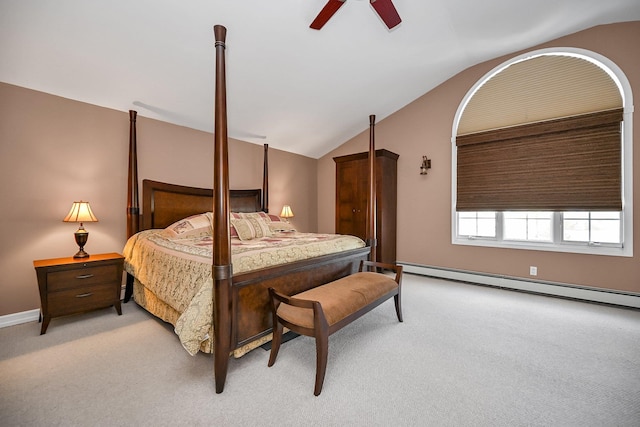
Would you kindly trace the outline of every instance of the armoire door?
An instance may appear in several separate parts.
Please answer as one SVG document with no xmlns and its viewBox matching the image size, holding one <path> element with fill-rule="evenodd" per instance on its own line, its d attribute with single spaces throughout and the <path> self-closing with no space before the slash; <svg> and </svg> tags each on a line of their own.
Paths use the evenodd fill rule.
<svg viewBox="0 0 640 427">
<path fill-rule="evenodd" d="M 359 237 L 366 241 L 367 237 L 367 208 L 369 192 L 369 175 L 368 153 L 359 153 L 350 155 L 333 158 L 336 163 L 336 233 L 352 235 Z M 376 150 L 377 241 L 377 260 L 382 262 L 395 263 L 396 249 L 396 197 L 397 183 L 396 179 L 398 155 L 386 150 Z"/>
<path fill-rule="evenodd" d="M 336 232 L 340 234 L 347 234 L 356 236 L 365 239 L 366 235 L 366 226 L 367 200 L 361 196 L 367 193 L 368 181 L 362 179 L 363 173 L 366 178 L 367 170 L 367 163 L 359 161 L 348 162 L 340 163 L 337 169 L 337 180 L 340 184 L 336 194 L 337 199 L 336 212 Z"/>
</svg>

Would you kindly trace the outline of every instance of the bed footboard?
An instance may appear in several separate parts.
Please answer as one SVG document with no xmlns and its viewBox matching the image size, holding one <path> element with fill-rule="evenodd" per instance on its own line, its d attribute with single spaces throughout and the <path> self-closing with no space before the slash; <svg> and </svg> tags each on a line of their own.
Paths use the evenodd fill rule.
<svg viewBox="0 0 640 427">
<path fill-rule="evenodd" d="M 280 292 L 287 294 L 295 294 L 344 277 L 357 271 L 361 260 L 366 260 L 370 252 L 369 246 L 336 254 L 328 255 L 268 269 L 246 273 L 234 276 L 232 288 L 233 315 L 232 320 L 232 349 L 238 348 L 272 332 L 272 320 L 268 288 L 273 288 Z"/>
</svg>

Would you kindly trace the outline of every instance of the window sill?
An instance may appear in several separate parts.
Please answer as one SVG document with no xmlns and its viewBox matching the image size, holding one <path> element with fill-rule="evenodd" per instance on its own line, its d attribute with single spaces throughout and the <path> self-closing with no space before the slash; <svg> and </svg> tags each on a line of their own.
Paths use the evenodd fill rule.
<svg viewBox="0 0 640 427">
<path fill-rule="evenodd" d="M 633 253 L 632 248 L 597 245 L 582 245 L 560 244 L 533 242 L 499 241 L 486 238 L 452 238 L 452 244 L 457 245 L 510 249 L 531 250 L 552 252 L 573 253 L 595 255 L 629 257 L 633 257 Z"/>
</svg>

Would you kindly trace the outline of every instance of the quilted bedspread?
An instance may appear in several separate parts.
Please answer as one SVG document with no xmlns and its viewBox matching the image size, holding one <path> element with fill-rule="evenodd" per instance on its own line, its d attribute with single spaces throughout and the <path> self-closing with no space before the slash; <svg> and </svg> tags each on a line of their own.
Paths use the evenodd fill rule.
<svg viewBox="0 0 640 427">
<path fill-rule="evenodd" d="M 174 326 L 183 346 L 193 356 L 202 348 L 211 348 L 212 328 L 212 253 L 213 241 L 211 236 L 201 236 L 182 239 L 168 239 L 161 230 L 145 230 L 131 237 L 124 248 L 125 270 L 136 278 L 145 289 L 180 314 Z M 241 273 L 366 246 L 362 240 L 353 236 L 291 232 L 283 232 L 267 237 L 243 241 L 237 238 L 232 238 L 232 266 L 234 275 Z"/>
</svg>

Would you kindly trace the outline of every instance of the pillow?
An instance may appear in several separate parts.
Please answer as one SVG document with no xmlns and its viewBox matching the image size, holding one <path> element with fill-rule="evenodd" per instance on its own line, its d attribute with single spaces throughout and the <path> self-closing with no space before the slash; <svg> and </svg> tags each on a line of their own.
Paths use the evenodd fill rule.
<svg viewBox="0 0 640 427">
<path fill-rule="evenodd" d="M 269 228 L 272 232 L 293 232 L 297 231 L 294 226 L 277 215 L 270 214 L 263 212 L 251 212 L 249 213 L 232 213 L 232 218 L 243 219 L 257 219 L 262 221 L 266 223 Z"/>
<path fill-rule="evenodd" d="M 264 212 L 244 212 L 242 213 L 234 213 L 235 216 L 237 216 L 242 219 L 251 218 L 257 218 L 267 222 L 270 221 L 270 215 Z"/>
<path fill-rule="evenodd" d="M 248 213 L 230 212 L 230 237 L 234 238 L 239 238 L 238 232 L 237 231 L 234 225 L 232 220 L 237 219 L 243 219 L 247 218 Z M 252 214 L 260 214 L 256 212 L 257 213 L 249 213 Z M 257 216 L 259 215 L 254 215 Z"/>
<path fill-rule="evenodd" d="M 232 219 L 230 220 L 237 233 L 240 240 L 249 240 L 257 238 L 267 237 L 272 235 L 271 230 L 265 221 L 255 217 L 254 218 Z"/>
<path fill-rule="evenodd" d="M 194 215 L 175 222 L 163 230 L 164 237 L 170 240 L 180 239 L 205 236 L 212 234 L 212 215 L 210 212 L 201 214 Z"/>
</svg>

